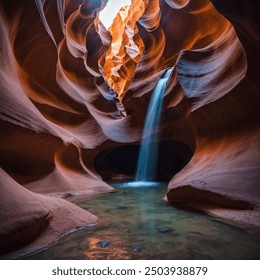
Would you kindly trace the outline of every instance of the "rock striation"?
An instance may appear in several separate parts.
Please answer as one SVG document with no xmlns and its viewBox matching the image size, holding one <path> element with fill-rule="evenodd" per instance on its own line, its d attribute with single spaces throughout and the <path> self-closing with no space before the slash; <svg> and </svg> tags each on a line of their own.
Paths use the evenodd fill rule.
<svg viewBox="0 0 260 280">
<path fill-rule="evenodd" d="M 17 249 L 29 228 L 33 238 L 39 241 L 42 232 L 50 229 L 54 238 L 75 227 L 95 223 L 98 219 L 56 196 L 84 194 L 91 195 L 101 192 L 113 191 L 104 179 L 133 178 L 143 124 L 152 90 L 167 68 L 175 67 L 164 97 L 164 106 L 162 120 L 158 178 L 171 181 L 165 198 L 170 202 L 187 205 L 218 215 L 260 226 L 259 211 L 260 201 L 259 176 L 260 158 L 259 127 L 260 119 L 259 110 L 260 102 L 258 74 L 259 62 L 259 31 L 256 22 L 257 0 L 246 3 L 242 1 L 202 0 L 132 0 L 131 5 L 121 9 L 110 28 L 106 29 L 99 18 L 99 13 L 107 5 L 105 0 L 94 1 L 40 0 L 21 2 L 13 0 L 3 0 L 0 4 L 0 147 L 1 181 L 0 218 L 6 222 L 1 224 L 0 239 L 15 244 L 12 249 Z M 117 101 L 122 105 L 127 114 L 122 118 Z M 78 211 L 83 218 L 76 223 L 74 218 Z M 16 215 L 12 206 L 17 204 L 21 211 Z M 25 233 L 17 237 L 16 231 Z M 64 209 L 65 216 L 58 210 Z M 68 219 L 72 222 L 65 224 Z"/>
</svg>

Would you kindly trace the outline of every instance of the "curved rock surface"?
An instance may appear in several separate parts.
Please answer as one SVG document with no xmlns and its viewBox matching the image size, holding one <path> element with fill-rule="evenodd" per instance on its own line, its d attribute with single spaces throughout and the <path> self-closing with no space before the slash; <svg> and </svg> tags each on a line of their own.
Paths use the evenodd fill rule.
<svg viewBox="0 0 260 280">
<path fill-rule="evenodd" d="M 0 237 L 0 254 L 3 254 L 3 258 L 13 258 L 26 251 L 32 251 L 54 241 L 65 233 L 87 225 L 93 225 L 98 223 L 98 218 L 84 210 L 62 199 L 56 198 L 52 198 L 31 192 L 13 180 L 7 173 L 0 169 L 0 216 L 1 220 Z M 9 252 L 16 249 L 15 253 Z"/>
<path fill-rule="evenodd" d="M 259 186 L 260 178 L 260 147 L 259 126 L 260 116 L 258 108 L 260 104 L 259 87 L 259 81 L 256 73 L 259 66 L 259 37 L 255 23 L 256 13 L 256 6 L 252 3 L 248 5 L 241 1 L 234 3 L 234 1 L 212 1 L 216 7 L 233 23 L 239 38 L 242 43 L 246 53 L 248 67 L 245 79 L 225 96 L 218 100 L 193 112 L 190 117 L 197 133 L 196 140 L 197 146 L 194 156 L 187 166 L 170 181 L 167 196 L 168 201 L 182 204 L 201 209 L 213 215 L 224 217 L 232 220 L 245 222 L 260 227 L 260 190 Z M 231 207 L 232 211 L 228 211 Z"/>
<path fill-rule="evenodd" d="M 0 4 L 0 122 L 1 130 L 0 145 L 1 155 L 0 162 L 5 175 L 13 178 L 12 184 L 1 183 L 1 191 L 5 192 L 7 185 L 13 185 L 30 197 L 38 193 L 53 196 L 84 193 L 89 195 L 113 190 L 102 179 L 127 178 L 132 176 L 130 167 L 118 168 L 119 161 L 110 159 L 111 155 L 118 155 L 118 151 L 123 151 L 121 162 L 137 163 L 132 152 L 140 143 L 141 133 L 151 93 L 157 81 L 168 67 L 175 67 L 165 94 L 161 133 L 162 142 L 174 151 L 179 147 L 186 152 L 174 157 L 164 152 L 161 157 L 162 162 L 176 161 L 173 168 L 167 164 L 161 164 L 160 174 L 162 178 L 172 178 L 167 195 L 169 201 L 207 208 L 213 205 L 215 210 L 224 207 L 258 213 L 260 195 L 258 186 L 260 161 L 259 148 L 259 108 L 260 104 L 258 75 L 259 61 L 259 32 L 256 22 L 256 1 L 246 3 L 241 1 L 203 0 L 133 0 L 127 11 L 121 11 L 125 16 L 119 15 L 107 31 L 99 18 L 99 12 L 107 5 L 105 0 L 95 1 L 37 0 L 26 3 L 13 0 L 3 0 Z M 45 199 L 45 206 L 38 209 L 39 226 L 50 228 L 49 224 L 56 216 L 49 220 L 49 210 L 55 199 L 41 196 L 40 200 Z M 117 106 L 118 99 L 124 106 L 128 116 L 122 118 Z M 8 198 L 16 201 L 22 200 L 20 191 L 13 191 Z M 29 211 L 25 216 L 30 223 L 34 220 Z M 58 227 L 54 230 L 60 233 L 68 229 Z M 87 223 L 94 220 L 86 216 L 83 220 Z M 5 211 L 6 204 L 2 204 L 0 214 Z M 1 229 L 7 230 L 9 225 L 1 225 Z M 14 215 L 10 209 L 6 215 Z M 175 175 L 189 161 L 188 165 Z M 194 196 L 188 196 L 191 189 Z M 254 224 L 260 224 L 259 218 Z M 244 216 L 232 212 L 239 217 Z"/>
</svg>

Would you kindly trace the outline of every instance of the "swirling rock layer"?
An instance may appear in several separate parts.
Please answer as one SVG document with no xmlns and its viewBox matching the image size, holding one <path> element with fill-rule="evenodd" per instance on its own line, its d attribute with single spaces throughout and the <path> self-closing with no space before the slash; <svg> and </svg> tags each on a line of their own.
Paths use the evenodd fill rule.
<svg viewBox="0 0 260 280">
<path fill-rule="evenodd" d="M 194 205 L 212 205 L 240 209 L 254 212 L 259 206 L 259 167 L 260 163 L 259 148 L 259 107 L 260 103 L 258 75 L 259 47 L 259 34 L 255 20 L 257 10 L 253 3 L 223 1 L 193 0 L 189 1 L 159 0 L 132 1 L 132 5 L 116 17 L 108 31 L 99 20 L 99 12 L 106 6 L 106 0 L 94 1 L 40 0 L 21 2 L 13 0 L 5 0 L 0 2 L 0 122 L 1 130 L 0 145 L 1 155 L 0 162 L 5 176 L 14 178 L 12 183 L 1 182 L 1 199 L 7 197 L 17 201 L 23 197 L 18 189 L 30 196 L 40 193 L 55 196 L 67 193 L 76 194 L 80 192 L 90 194 L 112 190 L 102 179 L 132 177 L 142 129 L 151 93 L 157 81 L 168 67 L 174 67 L 174 72 L 168 84 L 164 99 L 164 105 L 161 129 L 161 152 L 159 172 L 161 178 L 171 179 L 167 196 L 169 201 Z M 49 226 L 48 206 L 41 208 L 33 218 L 27 210 L 35 211 L 24 202 L 23 208 L 30 224 L 35 218 L 39 223 L 39 230 Z M 122 119 L 113 100 L 110 88 L 115 92 L 124 105 L 128 115 Z M 6 223 L 0 227 L 11 236 L 13 232 Z M 1 201 L 1 213 L 5 211 L 6 205 Z M 6 212 L 5 220 L 13 214 L 11 210 Z M 24 223 L 17 217 L 17 228 Z M 192 187 L 193 197 L 187 195 Z M 166 153 L 167 148 L 177 153 Z M 11 185 L 17 186 L 13 192 Z"/>
</svg>

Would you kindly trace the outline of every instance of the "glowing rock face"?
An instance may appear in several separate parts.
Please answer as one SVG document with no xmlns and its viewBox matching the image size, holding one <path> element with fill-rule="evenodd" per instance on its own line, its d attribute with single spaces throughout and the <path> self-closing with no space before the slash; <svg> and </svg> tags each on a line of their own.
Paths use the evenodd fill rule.
<svg viewBox="0 0 260 280">
<path fill-rule="evenodd" d="M 136 23 L 143 14 L 145 10 L 145 1 L 139 0 L 132 0 L 131 5 L 128 5 L 121 8 L 108 30 L 111 35 L 111 46 L 99 62 L 100 69 L 109 86 L 118 94 L 119 99 L 122 99 L 122 95 L 128 88 L 133 74 L 137 64 L 140 60 L 142 56 L 144 48 L 144 44 L 138 33 L 138 29 Z"/>
<path fill-rule="evenodd" d="M 1 208 L 8 226 L 10 220 L 20 213 L 23 220 L 27 221 L 41 214 L 43 196 L 37 198 L 30 193 L 22 194 L 26 188 L 34 193 L 49 193 L 86 191 L 94 193 L 111 189 L 100 178 L 101 169 L 96 169 L 96 158 L 124 145 L 140 141 L 140 132 L 146 115 L 148 101 L 155 85 L 166 68 L 176 66 L 164 97 L 164 121 L 162 127 L 162 141 L 173 141 L 183 143 L 193 151 L 196 143 L 196 152 L 187 166 L 176 176 L 170 185 L 169 200 L 176 198 L 176 188 L 190 184 L 198 189 L 206 189 L 239 200 L 250 201 L 259 208 L 259 152 L 259 109 L 260 105 L 258 64 L 259 58 L 259 39 L 255 21 L 257 10 L 256 1 L 237 0 L 235 5 L 230 5 L 231 1 L 213 0 L 160 0 L 133 1 L 131 6 L 120 13 L 108 31 L 100 21 L 98 15 L 105 6 L 106 0 L 55 0 L 45 0 L 26 1 L 8 0 L 0 2 L 0 117 L 1 135 L 0 139 L 1 167 L 11 174 L 3 173 L 0 178 L 8 180 L 0 182 L 0 197 L 8 203 Z M 116 105 L 105 100 L 110 98 L 108 84 L 117 91 L 126 108 L 130 113 L 127 118 L 119 119 Z M 105 157 L 104 178 L 113 179 L 127 175 L 114 172 L 114 166 L 109 166 Z M 217 12 L 211 1 L 232 21 L 244 46 L 242 46 L 234 29 L 227 19 Z M 133 155 L 127 152 L 122 160 L 130 166 Z M 11 206 L 19 201 L 23 212 Z M 49 199 L 44 202 L 51 210 L 53 205 Z M 198 199 L 208 196 L 198 192 Z M 185 190 L 178 195 L 185 199 Z M 15 218 L 20 229 L 21 221 Z M 18 183 L 11 181 L 10 174 Z M 248 72 L 245 51 L 248 58 Z M 57 213 L 55 221 L 61 218 Z M 87 223 L 84 217 L 81 225 Z M 6 189 L 12 190 L 10 196 Z M 12 231 L 17 232 L 12 225 Z"/>
</svg>

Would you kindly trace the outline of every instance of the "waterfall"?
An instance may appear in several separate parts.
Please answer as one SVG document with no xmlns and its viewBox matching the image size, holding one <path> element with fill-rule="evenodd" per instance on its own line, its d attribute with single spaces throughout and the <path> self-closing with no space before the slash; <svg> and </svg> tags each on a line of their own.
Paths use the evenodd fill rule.
<svg viewBox="0 0 260 280">
<path fill-rule="evenodd" d="M 168 80 L 172 73 L 173 68 L 169 68 L 165 73 L 163 77 L 158 81 L 152 93 L 146 118 L 142 136 L 141 144 L 138 161 L 136 176 L 135 181 L 140 182 L 149 182 L 155 179 L 156 175 L 158 154 L 158 131 L 160 123 L 162 106 L 163 97 L 165 92 Z"/>
</svg>

